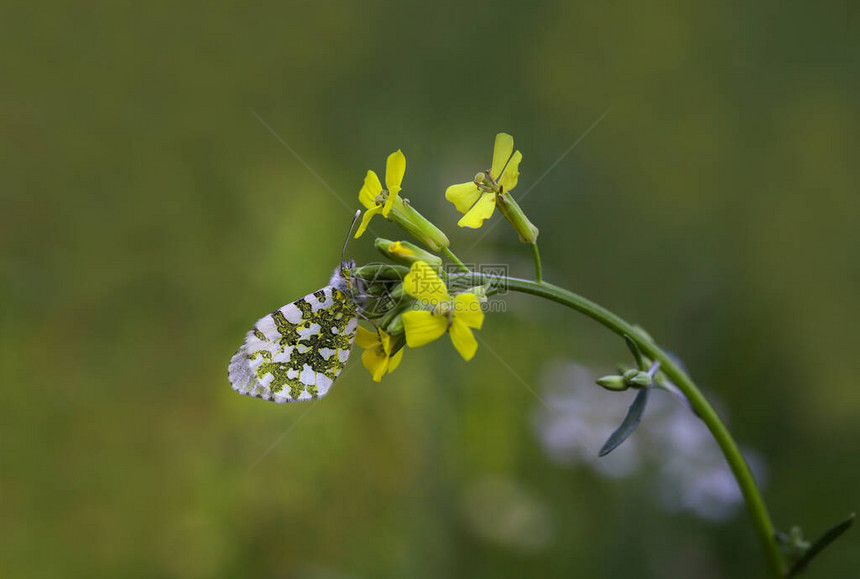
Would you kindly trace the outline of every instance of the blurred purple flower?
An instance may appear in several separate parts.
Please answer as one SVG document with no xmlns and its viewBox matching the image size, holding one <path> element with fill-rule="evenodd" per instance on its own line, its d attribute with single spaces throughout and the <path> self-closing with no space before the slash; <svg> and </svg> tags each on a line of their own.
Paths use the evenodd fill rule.
<svg viewBox="0 0 860 579">
<path fill-rule="evenodd" d="M 643 468 L 653 470 L 655 492 L 664 508 L 671 512 L 688 511 L 704 519 L 715 521 L 724 520 L 734 515 L 742 500 L 741 493 L 729 468 L 706 426 L 677 397 L 656 390 L 650 398 L 641 423 L 634 434 L 608 456 L 599 459 L 598 451 L 623 418 L 636 393 L 632 392 L 621 394 L 607 391 L 596 385 L 595 380 L 608 372 L 596 372 L 580 364 L 557 362 L 550 366 L 541 379 L 543 396 L 551 410 L 542 406 L 535 411 L 533 423 L 537 435 L 549 457 L 557 463 L 568 466 L 585 466 L 602 475 L 613 478 L 626 477 Z M 743 451 L 758 481 L 763 481 L 765 465 L 755 453 Z"/>
</svg>

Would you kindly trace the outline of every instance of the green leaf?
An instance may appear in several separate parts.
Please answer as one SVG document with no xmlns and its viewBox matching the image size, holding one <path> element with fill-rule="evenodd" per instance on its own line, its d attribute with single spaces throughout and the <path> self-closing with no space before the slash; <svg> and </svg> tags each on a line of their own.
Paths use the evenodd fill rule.
<svg viewBox="0 0 860 579">
<path fill-rule="evenodd" d="M 642 354 L 638 346 L 635 342 L 629 335 L 625 335 L 624 339 L 633 356 L 637 366 L 639 370 L 645 371 L 648 369 Z"/>
<path fill-rule="evenodd" d="M 828 530 L 820 537 L 815 541 L 811 545 L 792 566 L 785 577 L 793 577 L 803 572 L 811 561 L 823 550 L 839 537 L 852 526 L 856 517 L 856 513 L 852 513 L 851 515 Z"/>
<path fill-rule="evenodd" d="M 640 421 L 645 409 L 650 388 L 641 388 L 630 407 L 621 425 L 615 430 L 601 449 L 599 453 L 600 458 L 611 452 L 627 439 L 631 435 L 638 425 Z"/>
</svg>

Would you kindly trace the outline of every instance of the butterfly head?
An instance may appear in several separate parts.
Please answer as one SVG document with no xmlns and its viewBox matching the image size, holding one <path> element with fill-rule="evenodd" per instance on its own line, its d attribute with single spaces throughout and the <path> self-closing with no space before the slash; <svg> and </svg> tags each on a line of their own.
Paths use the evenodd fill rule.
<svg viewBox="0 0 860 579">
<path fill-rule="evenodd" d="M 356 223 L 361 213 L 359 209 L 355 214 L 341 252 L 341 260 L 340 264 L 336 269 L 330 281 L 330 285 L 342 291 L 351 297 L 355 298 L 362 290 L 363 288 L 354 274 L 356 267 L 355 261 L 344 257 L 347 244 L 351 236 Z"/>
<path fill-rule="evenodd" d="M 342 261 L 339 266 L 335 269 L 329 284 L 349 295 L 354 295 L 358 290 L 358 281 L 354 274 L 356 265 L 354 260 L 351 259 Z"/>
</svg>

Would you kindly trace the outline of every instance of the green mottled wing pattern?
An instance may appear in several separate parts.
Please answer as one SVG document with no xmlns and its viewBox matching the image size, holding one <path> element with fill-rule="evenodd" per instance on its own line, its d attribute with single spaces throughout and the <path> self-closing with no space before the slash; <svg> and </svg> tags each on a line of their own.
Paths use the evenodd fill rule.
<svg viewBox="0 0 860 579">
<path fill-rule="evenodd" d="M 358 326 L 355 302 L 341 290 L 331 286 L 327 286 L 279 309 L 259 320 L 247 335 L 245 341 L 232 358 L 227 372 L 233 389 L 241 394 L 281 403 L 313 399 L 324 396 L 347 362 Z"/>
</svg>

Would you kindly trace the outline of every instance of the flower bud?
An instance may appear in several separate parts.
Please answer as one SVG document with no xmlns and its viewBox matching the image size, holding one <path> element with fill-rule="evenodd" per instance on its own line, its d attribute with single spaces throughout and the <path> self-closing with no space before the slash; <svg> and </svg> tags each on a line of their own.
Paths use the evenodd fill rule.
<svg viewBox="0 0 860 579">
<path fill-rule="evenodd" d="M 403 283 L 399 283 L 392 288 L 387 292 L 388 297 L 396 302 L 398 302 L 404 298 L 408 298 L 410 297 L 405 291 Z"/>
<path fill-rule="evenodd" d="M 638 372 L 635 376 L 628 380 L 628 382 L 631 386 L 635 388 L 642 388 L 651 386 L 653 380 L 651 376 L 646 372 Z"/>
<path fill-rule="evenodd" d="M 623 373 L 622 378 L 629 387 L 638 388 L 648 387 L 652 385 L 653 379 L 651 375 L 647 372 L 645 372 L 635 369 L 630 369 Z"/>
<path fill-rule="evenodd" d="M 398 196 L 395 198 L 393 206 L 388 218 L 432 251 L 439 251 L 448 247 L 449 241 L 446 235 L 410 205 Z"/>
<path fill-rule="evenodd" d="M 405 241 L 393 241 L 381 238 L 377 238 L 374 243 L 375 247 L 385 256 L 394 261 L 408 266 L 417 261 L 423 261 L 432 267 L 436 268 L 442 266 L 442 260 L 440 257 L 428 252 L 416 245 Z"/>
<path fill-rule="evenodd" d="M 403 266 L 386 264 L 371 264 L 355 268 L 352 272 L 353 277 L 372 282 L 378 279 L 392 280 L 395 279 L 402 279 L 407 274 L 409 270 Z"/>
<path fill-rule="evenodd" d="M 606 389 L 612 391 L 623 391 L 629 388 L 627 381 L 622 376 L 614 375 L 609 375 L 596 380 L 596 383 Z"/>
<path fill-rule="evenodd" d="M 540 230 L 530 222 L 520 207 L 510 194 L 506 192 L 496 195 L 496 206 L 505 218 L 513 227 L 522 243 L 535 244 Z"/>
<path fill-rule="evenodd" d="M 402 342 L 396 349 L 392 349 L 393 353 L 405 344 L 404 327 L 402 319 L 402 313 L 400 313 L 390 320 L 383 329 L 392 336 L 397 336 L 397 342 Z"/>
</svg>

